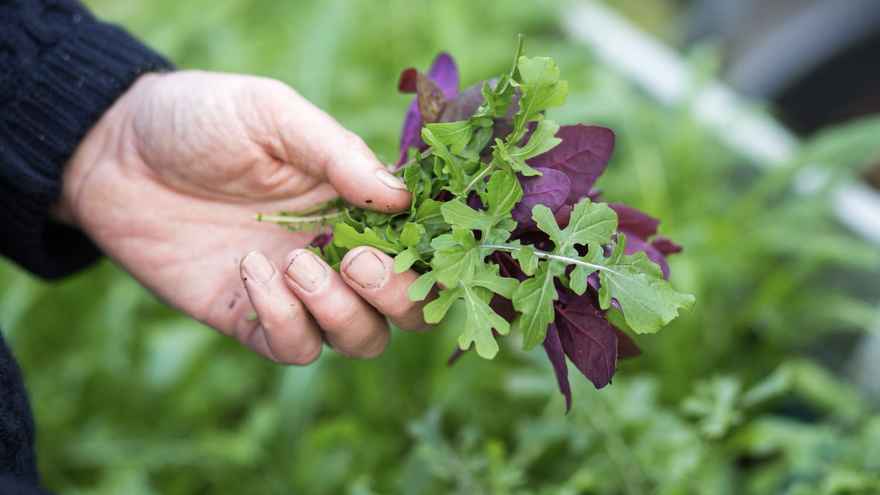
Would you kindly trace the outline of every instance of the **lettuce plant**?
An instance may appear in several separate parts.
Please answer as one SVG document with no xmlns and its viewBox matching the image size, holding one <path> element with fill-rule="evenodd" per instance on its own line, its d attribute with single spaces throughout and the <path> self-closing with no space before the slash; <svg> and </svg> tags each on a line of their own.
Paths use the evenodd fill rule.
<svg viewBox="0 0 880 495">
<path fill-rule="evenodd" d="M 520 39 L 510 72 L 460 91 L 457 68 L 449 54 L 440 54 L 426 74 L 410 67 L 400 75 L 399 90 L 417 94 L 407 113 L 403 126 L 397 171 L 414 197 L 410 210 L 388 215 L 334 203 L 317 212 L 283 213 L 272 218 L 295 228 L 314 225 L 315 219 L 336 219 L 331 233 L 318 236 L 314 247 L 332 264 L 338 264 L 347 250 L 366 244 L 393 255 L 395 272 L 413 269 L 421 274 L 408 291 L 414 302 L 432 298 L 424 307 L 425 321 L 457 333 L 460 351 L 473 348 L 480 357 L 491 359 L 499 352 L 498 337 L 519 333 L 526 350 L 543 345 L 569 409 L 572 400 L 565 357 L 599 389 L 611 382 L 619 359 L 637 355 L 640 351 L 628 334 L 654 334 L 694 302 L 693 296 L 676 291 L 668 282 L 669 268 L 665 257 L 682 250 L 675 242 L 657 235 L 659 220 L 624 204 L 604 203 L 594 185 L 606 168 L 614 147 L 614 133 L 607 128 L 581 124 L 562 126 L 546 117 L 546 110 L 563 104 L 569 89 L 552 58 L 523 56 Z"/>
</svg>

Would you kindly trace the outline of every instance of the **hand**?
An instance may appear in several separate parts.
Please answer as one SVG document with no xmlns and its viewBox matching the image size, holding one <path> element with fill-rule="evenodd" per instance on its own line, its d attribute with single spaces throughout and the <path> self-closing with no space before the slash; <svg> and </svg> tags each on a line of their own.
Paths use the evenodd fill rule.
<svg viewBox="0 0 880 495">
<path fill-rule="evenodd" d="M 375 157 L 361 140 L 284 84 L 263 78 L 195 72 L 142 76 L 101 119 L 82 142 L 65 171 L 59 217 L 82 228 L 102 250 L 163 300 L 275 361 L 305 365 L 320 356 L 323 338 L 340 353 L 353 357 L 372 357 L 381 353 L 390 337 L 384 314 L 401 328 L 415 330 L 424 328 L 420 307 L 407 299 L 406 290 L 417 274 L 394 274 L 390 257 L 371 248 L 356 248 L 343 259 L 340 275 L 304 248 L 315 234 L 289 232 L 276 225 L 256 222 L 254 214 L 302 210 L 340 195 L 351 204 L 390 212 L 408 208 L 411 198 L 404 186 Z"/>
</svg>

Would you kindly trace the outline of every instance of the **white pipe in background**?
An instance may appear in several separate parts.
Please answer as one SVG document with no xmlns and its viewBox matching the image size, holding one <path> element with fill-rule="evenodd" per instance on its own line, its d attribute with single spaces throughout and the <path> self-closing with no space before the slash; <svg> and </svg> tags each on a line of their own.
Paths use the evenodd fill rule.
<svg viewBox="0 0 880 495">
<path fill-rule="evenodd" d="M 799 143 L 799 139 L 773 118 L 754 109 L 753 104 L 721 82 L 697 82 L 685 61 L 677 52 L 639 29 L 615 12 L 597 2 L 587 1 L 574 5 L 562 18 L 563 27 L 570 37 L 589 46 L 603 61 L 625 75 L 662 103 L 672 105 L 690 100 L 695 119 L 714 133 L 719 140 L 748 158 L 756 165 L 768 168 L 778 166 L 793 158 Z M 832 207 L 840 222 L 866 239 L 880 246 L 880 196 L 862 183 L 851 182 L 836 188 L 831 197 Z M 823 184 L 827 175 L 815 167 L 804 170 L 795 180 L 796 189 L 805 191 Z"/>
</svg>

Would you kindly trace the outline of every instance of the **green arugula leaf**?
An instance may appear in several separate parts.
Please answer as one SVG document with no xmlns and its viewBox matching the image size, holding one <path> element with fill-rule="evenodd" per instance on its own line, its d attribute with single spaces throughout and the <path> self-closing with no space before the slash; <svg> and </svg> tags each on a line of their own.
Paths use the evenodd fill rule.
<svg viewBox="0 0 880 495">
<path fill-rule="evenodd" d="M 436 250 L 431 264 L 437 281 L 447 287 L 456 287 L 460 281 L 470 281 L 476 272 L 478 265 L 483 265 L 478 247 L 471 231 L 456 229 L 452 235 L 447 234 L 434 239 L 432 245 Z"/>
<path fill-rule="evenodd" d="M 558 297 L 554 280 L 564 277 L 564 260 L 554 259 L 538 262 L 533 248 L 520 247 L 513 251 L 515 258 L 523 261 L 520 268 L 534 270 L 534 276 L 521 283 L 514 295 L 513 302 L 515 309 L 521 313 L 515 322 L 515 326 L 523 335 L 525 349 L 529 349 L 543 342 L 548 326 L 555 317 L 553 303 Z M 537 205 L 532 209 L 533 217 L 539 229 L 546 233 L 554 243 L 553 256 L 567 258 L 572 262 L 580 261 L 575 245 L 599 245 L 609 243 L 617 227 L 617 217 L 615 212 L 605 204 L 592 202 L 585 197 L 573 209 L 566 229 L 560 229 L 551 210 L 543 205 Z M 586 289 L 587 277 L 591 272 L 579 265 L 575 268 L 572 278 L 574 285 L 571 289 L 581 295 Z"/>
<path fill-rule="evenodd" d="M 527 164 L 522 160 L 517 160 L 511 155 L 511 151 L 515 146 L 496 138 L 493 154 L 493 159 L 492 166 L 496 166 L 500 164 L 506 167 L 512 171 L 528 177 L 541 175 L 541 173 Z"/>
<path fill-rule="evenodd" d="M 425 237 L 426 233 L 425 227 L 418 223 L 408 222 L 404 224 L 404 225 L 399 237 L 401 243 L 407 247 L 415 247 L 422 243 Z"/>
<path fill-rule="evenodd" d="M 475 210 L 466 205 L 463 200 L 455 200 L 444 203 L 441 208 L 441 212 L 444 219 L 448 224 L 458 227 L 473 230 L 478 230 L 482 232 L 488 232 L 495 223 L 495 219 L 490 216 L 487 212 Z"/>
<path fill-rule="evenodd" d="M 508 73 L 502 74 L 493 87 L 488 81 L 483 84 L 481 91 L 484 98 L 484 102 L 476 112 L 474 117 L 487 117 L 500 118 L 504 117 L 513 101 L 514 89 L 512 82 L 518 72 L 518 64 L 524 48 L 524 36 L 520 34 L 517 40 L 517 45 L 514 55 L 512 65 Z"/>
<path fill-rule="evenodd" d="M 557 146 L 562 141 L 555 136 L 559 129 L 559 125 L 553 121 L 545 120 L 541 120 L 527 142 L 525 146 L 521 147 L 512 146 L 510 149 L 503 150 L 503 155 L 504 159 L 509 160 L 508 164 L 516 171 L 526 176 L 531 176 L 540 175 L 540 173 L 526 163 L 526 160 L 542 154 Z"/>
<path fill-rule="evenodd" d="M 451 233 L 436 237 L 431 244 L 435 251 L 431 264 L 430 278 L 424 275 L 413 284 L 417 289 L 410 288 L 410 296 L 425 296 L 435 281 L 446 287 L 438 293 L 438 298 L 424 307 L 425 322 L 432 323 L 441 321 L 457 299 L 463 299 L 467 322 L 459 339 L 460 348 L 466 349 L 473 343 L 479 355 L 490 359 L 499 351 L 492 332 L 493 328 L 501 334 L 509 333 L 509 323 L 492 310 L 488 303 L 494 292 L 508 298 L 513 297 L 518 284 L 517 280 L 499 276 L 499 266 L 486 264 L 483 260 L 485 253 L 477 243 L 472 231 L 468 228 L 456 226 Z M 486 214 L 467 208 L 472 212 Z"/>
<path fill-rule="evenodd" d="M 527 276 L 533 276 L 538 266 L 539 259 L 535 254 L 535 250 L 532 246 L 526 245 L 522 245 L 520 248 L 515 250 L 512 254 L 514 258 L 519 264 L 520 268 Z"/>
<path fill-rule="evenodd" d="M 372 228 L 366 227 L 363 232 L 359 232 L 352 226 L 345 223 L 337 223 L 334 228 L 334 232 L 333 243 L 339 247 L 350 249 L 360 246 L 371 246 L 390 254 L 395 254 L 400 251 L 400 247 L 395 243 L 385 238 Z"/>
<path fill-rule="evenodd" d="M 407 291 L 409 299 L 414 302 L 423 301 L 431 291 L 436 282 L 436 278 L 432 272 L 426 272 L 416 279 L 410 286 Z"/>
<path fill-rule="evenodd" d="M 441 176 L 443 175 L 448 176 L 448 189 L 455 194 L 459 194 L 464 191 L 466 184 L 464 165 L 463 160 L 452 153 L 446 144 L 442 141 L 427 127 L 423 127 L 421 131 L 421 137 L 431 148 L 435 161 L 435 175 Z"/>
<path fill-rule="evenodd" d="M 467 159 L 476 162 L 478 162 L 482 153 L 486 147 L 492 140 L 494 130 L 491 119 L 489 121 L 489 125 L 485 127 L 479 127 L 473 134 L 473 136 L 464 150 L 462 150 L 461 155 Z"/>
<path fill-rule="evenodd" d="M 440 233 L 444 233 L 448 231 L 449 227 L 442 217 L 441 209 L 442 203 L 432 199 L 425 199 L 420 203 L 412 217 L 412 221 L 421 225 L 425 229 L 427 237 L 432 237 Z"/>
<path fill-rule="evenodd" d="M 610 257 L 604 261 L 605 269 L 599 271 L 601 286 L 599 296 L 600 308 L 605 309 L 611 308 L 611 298 L 616 299 L 620 305 L 625 319 L 630 328 L 637 333 L 654 333 L 677 317 L 679 308 L 688 309 L 694 304 L 694 296 L 675 291 L 664 278 L 659 266 L 649 260 L 643 251 L 632 255 L 624 255 L 626 241 L 624 234 L 620 234 L 616 246 Z"/>
<path fill-rule="evenodd" d="M 590 202 L 589 198 L 584 198 L 577 203 L 571 213 L 569 222 L 565 229 L 560 229 L 551 210 L 543 205 L 537 205 L 532 209 L 533 217 L 539 229 L 546 233 L 555 244 L 554 253 L 566 256 L 578 255 L 574 245 L 582 245 L 597 244 L 602 245 L 610 243 L 613 235 L 617 228 L 617 215 L 607 204 Z"/>
<path fill-rule="evenodd" d="M 442 143 L 451 153 L 460 154 L 470 142 L 473 134 L 474 126 L 470 120 L 450 122 L 426 124 L 425 128 L 428 129 L 432 137 L 432 146 L 438 143 Z"/>
<path fill-rule="evenodd" d="M 501 277 L 499 274 L 500 266 L 493 264 L 490 265 L 486 264 L 475 274 L 474 279 L 469 283 L 472 285 L 485 288 L 508 299 L 512 298 L 515 291 L 519 284 L 518 280 L 506 277 Z"/>
<path fill-rule="evenodd" d="M 603 257 L 603 248 L 597 244 L 589 244 L 587 255 L 579 259 L 594 266 L 589 266 L 581 264 L 576 265 L 569 278 L 569 288 L 578 295 L 583 295 L 586 291 L 588 284 L 588 276 L 597 270 L 593 267 L 602 263 Z"/>
<path fill-rule="evenodd" d="M 403 178 L 408 190 L 413 194 L 413 202 L 411 207 L 411 211 L 415 211 L 420 203 L 430 199 L 432 192 L 431 176 L 426 172 L 421 164 L 414 164 L 407 167 L 403 170 Z"/>
<path fill-rule="evenodd" d="M 510 212 L 522 197 L 522 188 L 514 175 L 505 171 L 498 171 L 490 178 L 484 198 L 487 203 L 486 210 L 476 210 L 466 205 L 463 200 L 450 201 L 442 205 L 441 212 L 445 221 L 452 226 L 470 230 L 480 230 L 484 242 L 502 242 L 508 238 L 510 233 L 517 226 L 510 216 Z"/>
<path fill-rule="evenodd" d="M 500 171 L 493 174 L 489 181 L 485 198 L 487 205 L 487 210 L 489 214 L 495 218 L 500 220 L 502 216 L 509 215 L 510 213 L 522 197 L 523 191 L 519 182 L 515 176 L 510 172 Z"/>
<path fill-rule="evenodd" d="M 554 277 L 562 272 L 556 265 L 546 262 L 541 262 L 538 267 L 533 277 L 522 282 L 515 291 L 512 299 L 514 307 L 519 313 L 514 323 L 514 328 L 523 334 L 524 349 L 528 350 L 543 342 L 549 324 L 555 319 L 554 302 L 558 297 L 554 282 Z"/>
<path fill-rule="evenodd" d="M 458 329 L 461 333 L 458 340 L 459 346 L 462 350 L 468 350 L 473 343 L 478 355 L 487 359 L 494 358 L 499 348 L 492 331 L 493 329 L 504 336 L 510 332 L 510 324 L 489 306 L 493 291 L 474 285 L 462 284 L 457 287 L 440 291 L 438 298 L 425 306 L 424 313 L 425 321 L 429 323 L 437 323 L 443 320 L 451 309 L 460 304 L 465 315 L 465 323 L 462 328 Z"/>
<path fill-rule="evenodd" d="M 438 297 L 429 303 L 424 307 L 423 314 L 426 323 L 435 324 L 441 321 L 445 316 L 447 312 L 456 301 L 462 297 L 462 289 L 457 287 L 440 290 Z"/>
<path fill-rule="evenodd" d="M 568 82 L 559 79 L 560 73 L 558 66 L 550 57 L 531 57 L 521 56 L 518 63 L 518 71 L 521 77 L 520 87 L 522 94 L 520 101 L 520 108 L 515 120 L 515 129 L 522 129 L 528 122 L 537 118 L 541 112 L 549 108 L 558 106 L 563 104 L 568 94 Z"/>
<path fill-rule="evenodd" d="M 488 303 L 492 295 L 491 291 L 478 287 L 461 286 L 462 291 L 467 310 L 467 318 L 465 327 L 458 339 L 459 347 L 463 350 L 467 350 L 473 342 L 477 354 L 486 359 L 494 358 L 499 348 L 492 332 L 493 327 L 501 336 L 509 333 L 510 327 L 509 323 L 492 309 Z"/>
<path fill-rule="evenodd" d="M 394 257 L 394 263 L 393 268 L 395 273 L 402 273 L 410 269 L 420 258 L 418 252 L 413 248 L 411 247 L 399 253 Z"/>
<path fill-rule="evenodd" d="M 468 311 L 465 302 L 460 299 L 456 299 L 448 309 L 442 319 L 435 324 L 434 331 L 445 332 L 451 332 L 455 334 L 460 334 L 462 330 L 467 324 Z"/>
</svg>

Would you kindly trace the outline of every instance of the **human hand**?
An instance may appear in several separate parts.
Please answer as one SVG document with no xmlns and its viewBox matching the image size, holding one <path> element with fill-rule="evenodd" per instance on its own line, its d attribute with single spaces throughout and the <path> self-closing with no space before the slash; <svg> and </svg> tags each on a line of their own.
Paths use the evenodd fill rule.
<svg viewBox="0 0 880 495">
<path fill-rule="evenodd" d="M 372 357 L 381 353 L 390 338 L 384 314 L 403 329 L 424 329 L 420 306 L 408 300 L 406 290 L 416 273 L 394 274 L 390 257 L 369 247 L 351 250 L 341 264 L 341 275 L 304 248 L 315 234 L 287 232 L 275 225 L 254 221 L 257 212 L 299 211 L 339 196 L 355 205 L 389 212 L 407 209 L 411 199 L 402 182 L 389 173 L 361 140 L 284 84 L 264 78 L 201 72 L 143 75 L 103 116 L 82 142 L 66 168 L 58 216 L 84 230 L 103 251 L 166 302 L 275 361 L 303 365 L 319 357 L 323 339 L 342 354 L 353 357 Z M 258 320 L 248 317 L 256 310 Z"/>
</svg>

